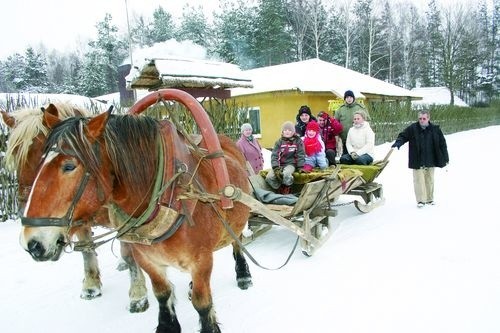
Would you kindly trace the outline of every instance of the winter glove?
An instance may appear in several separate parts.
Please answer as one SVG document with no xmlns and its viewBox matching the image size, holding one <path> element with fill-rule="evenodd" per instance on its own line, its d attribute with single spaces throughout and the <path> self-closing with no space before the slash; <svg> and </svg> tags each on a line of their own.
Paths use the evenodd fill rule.
<svg viewBox="0 0 500 333">
<path fill-rule="evenodd" d="M 280 180 L 282 180 L 283 176 L 283 169 L 280 167 L 277 167 L 273 168 L 274 175 Z"/>
<path fill-rule="evenodd" d="M 359 157 L 357 153 L 355 152 L 351 152 L 350 155 L 353 160 L 355 160 Z"/>
<path fill-rule="evenodd" d="M 300 167 L 299 172 L 302 173 L 309 173 L 313 170 L 313 166 L 309 165 L 310 164 L 306 164 L 301 168 Z"/>
<path fill-rule="evenodd" d="M 395 142 L 391 147 L 392 148 L 397 148 L 399 151 L 400 146 Z"/>
</svg>

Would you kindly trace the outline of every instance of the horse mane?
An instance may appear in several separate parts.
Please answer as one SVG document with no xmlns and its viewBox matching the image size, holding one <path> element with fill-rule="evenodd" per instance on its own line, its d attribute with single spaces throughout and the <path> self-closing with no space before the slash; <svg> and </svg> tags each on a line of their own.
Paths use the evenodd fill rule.
<svg viewBox="0 0 500 333">
<path fill-rule="evenodd" d="M 109 156 L 116 177 L 116 181 L 130 188 L 137 190 L 137 195 L 144 195 L 150 190 L 150 186 L 155 178 L 158 165 L 157 141 L 160 135 L 160 125 L 158 121 L 146 116 L 125 114 L 127 115 L 110 115 L 103 134 L 105 154 Z M 70 149 L 83 164 L 90 173 L 104 183 L 101 172 L 102 159 L 96 149 L 85 135 L 84 125 L 89 118 L 75 117 L 67 119 L 56 125 L 49 135 L 45 148 L 45 154 L 56 145 L 66 151 Z"/>
<path fill-rule="evenodd" d="M 26 108 L 15 111 L 10 114 L 15 120 L 15 127 L 11 128 L 7 144 L 5 156 L 5 164 L 8 169 L 12 171 L 16 170 L 17 166 L 22 165 L 27 162 L 28 153 L 34 139 L 40 134 L 47 136 L 49 130 L 43 123 L 43 113 L 40 107 L 35 108 Z M 81 109 L 69 103 L 53 103 L 57 108 L 60 120 L 79 115 L 82 116 L 90 116 L 90 112 L 84 109 Z"/>
</svg>

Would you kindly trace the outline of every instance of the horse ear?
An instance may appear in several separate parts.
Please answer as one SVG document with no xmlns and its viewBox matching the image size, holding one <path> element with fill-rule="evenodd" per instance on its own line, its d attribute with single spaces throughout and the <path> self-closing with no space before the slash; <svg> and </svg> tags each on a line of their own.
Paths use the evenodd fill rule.
<svg viewBox="0 0 500 333">
<path fill-rule="evenodd" d="M 103 134 L 105 128 L 112 110 L 112 108 L 111 108 L 107 111 L 92 118 L 91 118 L 86 127 L 86 132 L 91 140 L 95 140 Z"/>
<path fill-rule="evenodd" d="M 8 127 L 13 128 L 15 127 L 15 118 L 6 112 L 2 110 L 0 110 L 0 112 L 2 116 L 4 122 Z"/>
<path fill-rule="evenodd" d="M 42 120 L 43 125 L 51 129 L 55 127 L 60 121 L 58 112 L 57 107 L 53 104 L 52 103 L 46 108 L 41 107 L 41 109 L 43 113 L 43 122 Z"/>
</svg>

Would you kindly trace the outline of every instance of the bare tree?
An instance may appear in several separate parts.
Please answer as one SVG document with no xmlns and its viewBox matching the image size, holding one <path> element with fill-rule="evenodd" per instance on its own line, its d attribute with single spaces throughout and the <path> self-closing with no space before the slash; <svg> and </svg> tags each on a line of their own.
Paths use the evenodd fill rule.
<svg viewBox="0 0 500 333">
<path fill-rule="evenodd" d="M 416 83 L 419 76 L 419 56 L 425 45 L 424 37 L 425 35 L 425 27 L 422 21 L 422 18 L 417 9 L 413 4 L 407 3 L 400 6 L 398 12 L 396 12 L 396 24 L 398 27 L 402 50 L 400 59 L 401 65 L 403 87 L 412 88 L 416 86 Z"/>
<path fill-rule="evenodd" d="M 310 13 L 308 21 L 311 30 L 312 36 L 314 43 L 314 49 L 316 58 L 319 58 L 320 52 L 320 47 L 322 43 L 324 37 L 327 31 L 326 18 L 326 12 L 321 0 L 310 0 Z"/>
<path fill-rule="evenodd" d="M 456 4 L 444 9 L 443 14 L 443 37 L 444 41 L 443 50 L 443 78 L 446 86 L 450 91 L 451 97 L 450 104 L 454 106 L 454 95 L 459 83 L 459 78 L 464 72 L 464 64 L 463 59 L 469 55 L 472 55 L 471 60 L 478 51 L 472 50 L 475 46 L 470 42 L 479 41 L 476 24 L 470 19 L 476 16 L 470 10 L 466 10 L 461 4 Z"/>
<path fill-rule="evenodd" d="M 343 28 L 342 34 L 345 48 L 345 58 L 344 67 L 350 68 L 351 58 L 351 51 L 353 43 L 355 39 L 355 33 L 353 16 L 351 15 L 351 11 L 353 7 L 353 0 L 340 0 L 339 7 L 341 15 L 340 16 L 342 20 Z"/>
<path fill-rule="evenodd" d="M 304 60 L 304 50 L 305 40 L 308 28 L 308 19 L 309 7 L 308 0 L 287 0 L 286 5 L 288 22 L 292 29 L 295 42 L 296 46 L 297 56 L 298 60 Z"/>
</svg>

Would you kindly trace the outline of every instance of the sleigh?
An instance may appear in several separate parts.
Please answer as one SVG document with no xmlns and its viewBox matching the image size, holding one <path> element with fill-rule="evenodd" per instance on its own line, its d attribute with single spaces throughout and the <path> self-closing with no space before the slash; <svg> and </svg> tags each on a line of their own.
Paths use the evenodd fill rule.
<svg viewBox="0 0 500 333">
<path fill-rule="evenodd" d="M 266 182 L 264 177 L 267 172 L 249 177 L 253 190 L 253 195 L 241 195 L 239 200 L 251 208 L 252 212 L 248 222 L 251 235 L 243 237 L 245 244 L 250 242 L 276 225 L 282 226 L 296 234 L 300 239 L 302 251 L 305 255 L 310 256 L 327 241 L 338 226 L 335 216 L 337 215 L 336 203 L 342 195 L 349 195 L 357 197 L 352 202 L 360 212 L 367 213 L 385 202 L 382 185 L 374 181 L 387 165 L 392 150 L 390 150 L 384 159 L 368 166 L 340 165 L 322 171 L 318 170 L 308 174 L 295 173 L 292 188 L 293 195 L 282 196 L 273 194 L 272 190 Z M 294 203 L 293 196 L 298 197 Z"/>
</svg>

